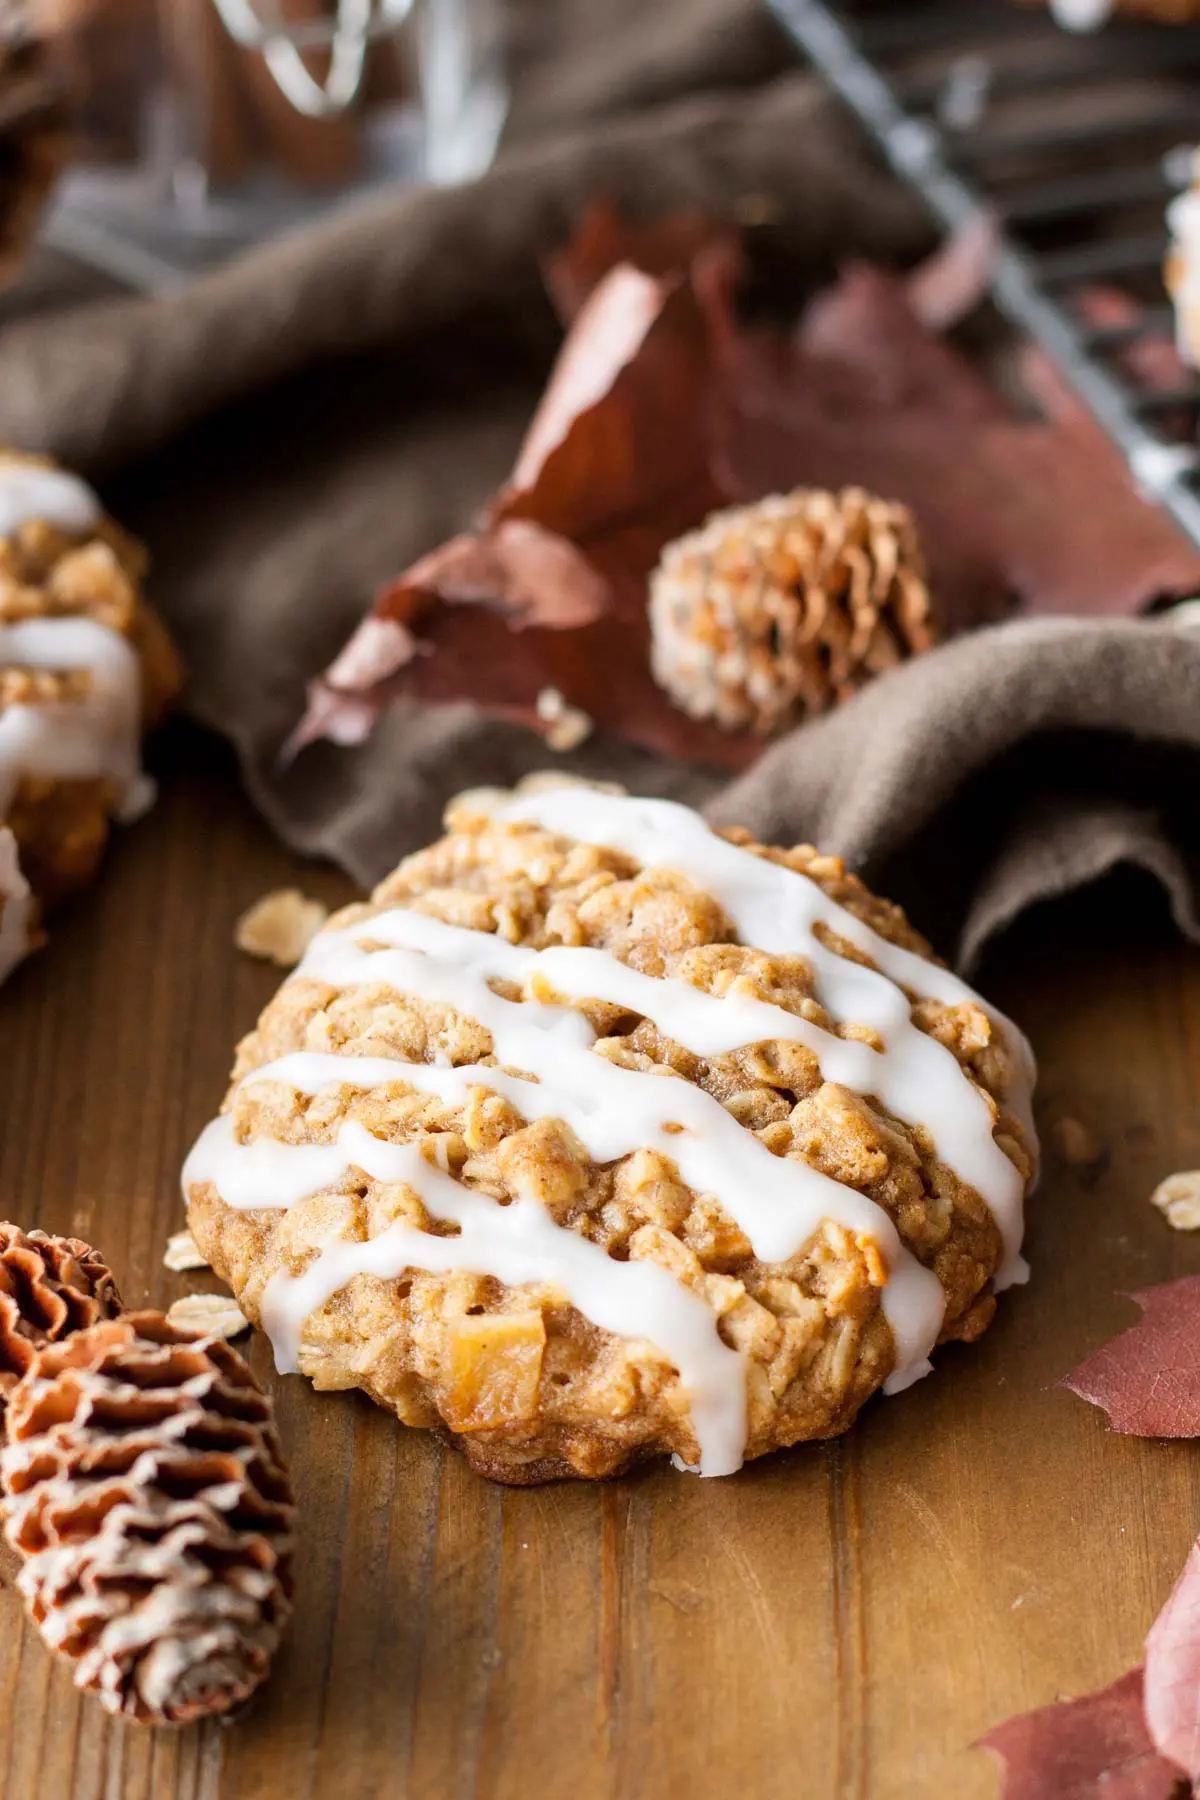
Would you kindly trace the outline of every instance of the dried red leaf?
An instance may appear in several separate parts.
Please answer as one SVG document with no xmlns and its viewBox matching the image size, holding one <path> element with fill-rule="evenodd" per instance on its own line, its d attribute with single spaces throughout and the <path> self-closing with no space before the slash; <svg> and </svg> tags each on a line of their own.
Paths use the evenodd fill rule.
<svg viewBox="0 0 1200 1800">
<path fill-rule="evenodd" d="M 927 332 L 947 331 L 972 312 L 986 294 L 1000 239 L 1001 223 L 996 214 L 982 211 L 975 214 L 966 226 L 950 237 L 907 279 L 906 292 L 912 310 Z"/>
<path fill-rule="evenodd" d="M 571 324 L 589 296 L 611 270 L 624 263 L 653 276 L 675 275 L 691 266 L 700 254 L 715 248 L 737 257 L 738 233 L 701 212 L 682 212 L 635 224 L 623 215 L 610 199 L 596 201 L 584 215 L 569 241 L 543 260 L 543 278 L 562 323 Z"/>
<path fill-rule="evenodd" d="M 1144 1708 L 1149 1732 L 1157 1750 L 1187 1771 L 1192 1781 L 1200 1781 L 1200 1544 L 1193 1549 L 1170 1597 L 1147 1637 Z"/>
<path fill-rule="evenodd" d="M 1106 1412 L 1115 1431 L 1145 1437 L 1175 1438 L 1200 1436 L 1200 1361 L 1195 1352 L 1200 1336 L 1200 1276 L 1191 1276 L 1129 1295 L 1143 1310 L 1142 1320 L 1089 1357 L 1061 1384 Z"/>
<path fill-rule="evenodd" d="M 981 1738 L 977 1747 L 987 1749 L 1002 1767 L 1002 1800 L 1173 1800 L 1186 1791 L 1180 1768 L 1157 1752 L 1143 1715 L 1143 1670 L 1135 1669 L 1102 1691 L 1070 1701 L 1057 1703 L 1010 1719 Z"/>
<path fill-rule="evenodd" d="M 1200 590 L 1200 556 L 1162 511 L 1137 495 L 1120 455 L 1039 358 L 1029 359 L 1030 383 L 1045 402 L 1045 419 L 1020 418 L 968 358 L 930 329 L 953 320 L 977 297 L 986 275 L 990 228 L 985 224 L 909 278 L 857 266 L 809 309 L 795 337 L 742 331 L 731 302 L 737 255 L 725 230 L 690 216 L 632 229 L 601 207 L 551 266 L 551 281 L 574 321 L 511 475 L 473 532 L 432 553 L 394 583 L 314 691 L 297 743 L 319 736 L 358 742 L 381 707 L 400 693 L 431 701 L 474 700 L 492 714 L 540 727 L 536 696 L 549 685 L 607 730 L 666 753 L 741 768 L 759 752 L 760 740 L 692 721 L 673 708 L 649 675 L 645 582 L 664 545 L 720 505 L 798 486 L 860 486 L 908 504 L 916 515 L 944 628 L 958 631 L 1001 617 L 1017 604 L 1032 612 L 1132 614 L 1156 597 Z M 657 272 L 609 263 L 617 255 L 639 257 Z"/>
<path fill-rule="evenodd" d="M 1024 612 L 1122 616 L 1136 613 L 1159 595 L 1182 596 L 1200 587 L 1200 554 L 1161 509 L 1139 495 L 1117 450 L 1039 352 L 1025 357 L 1027 383 L 1044 417 L 1018 418 L 965 354 L 923 329 L 911 303 L 910 284 L 873 268 L 856 267 L 807 313 L 788 365 L 773 353 L 732 387 L 724 425 L 728 481 L 744 498 L 808 482 L 833 487 L 853 482 L 909 504 L 918 521 L 936 592 L 951 630 L 999 616 L 1016 602 Z"/>
<path fill-rule="evenodd" d="M 742 767 L 760 748 L 756 740 L 732 737 L 676 711 L 653 681 L 649 669 L 645 582 L 664 544 L 728 498 L 711 474 L 709 410 L 716 377 L 711 336 L 698 290 L 689 276 L 660 280 L 624 266 L 606 276 L 575 322 L 506 485 L 493 502 L 480 529 L 430 554 L 393 584 L 312 693 L 309 711 L 292 748 L 321 735 L 342 743 L 361 741 L 379 708 L 400 692 L 432 702 L 479 698 L 490 714 L 542 728 L 536 697 L 549 685 L 607 729 L 671 754 Z"/>
</svg>

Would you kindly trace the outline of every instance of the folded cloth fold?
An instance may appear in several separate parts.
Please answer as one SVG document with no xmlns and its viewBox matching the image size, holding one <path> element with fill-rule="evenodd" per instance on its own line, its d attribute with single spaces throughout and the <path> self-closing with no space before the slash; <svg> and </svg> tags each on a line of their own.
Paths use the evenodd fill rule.
<svg viewBox="0 0 1200 1800">
<path fill-rule="evenodd" d="M 106 496 L 153 549 L 155 597 L 188 661 L 192 712 L 235 742 L 252 796 L 285 839 L 370 881 L 435 831 L 444 798 L 471 783 L 508 781 L 551 760 L 541 739 L 460 708 L 395 705 L 361 748 L 316 744 L 285 769 L 278 752 L 301 714 L 306 683 L 343 645 L 380 583 L 465 525 L 508 468 L 558 342 L 537 261 L 599 194 L 652 211 L 688 208 L 765 220 L 766 266 L 785 277 L 793 304 L 851 254 L 908 261 L 929 245 L 929 224 L 795 62 L 764 10 L 748 0 L 680 0 L 648 11 L 638 0 L 569 0 L 551 10 L 530 1 L 514 6 L 514 132 L 494 170 L 468 189 L 388 194 L 160 298 L 101 295 L 46 265 L 0 304 L 0 440 L 52 452 L 105 484 Z M 916 921 L 965 960 L 1027 904 L 1133 859 L 1168 885 L 1182 926 L 1192 930 L 1196 847 L 1185 799 L 1200 738 L 1200 637 L 1162 623 L 1049 623 L 1012 625 L 961 640 L 886 677 L 851 705 L 777 744 L 737 783 L 594 736 L 561 766 L 701 803 L 769 838 L 810 838 L 844 855 L 908 904 Z"/>
</svg>

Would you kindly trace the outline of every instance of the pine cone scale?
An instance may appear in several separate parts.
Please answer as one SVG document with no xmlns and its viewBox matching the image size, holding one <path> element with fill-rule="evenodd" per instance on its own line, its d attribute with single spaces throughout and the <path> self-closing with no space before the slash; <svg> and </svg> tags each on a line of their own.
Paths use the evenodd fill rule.
<svg viewBox="0 0 1200 1800">
<path fill-rule="evenodd" d="M 122 1312 L 122 1304 L 114 1279 L 104 1262 L 91 1247 L 80 1239 L 53 1237 L 37 1230 L 27 1234 L 8 1222 L 0 1223 L 0 1411 L 8 1394 L 27 1369 L 40 1346 Z"/>
</svg>

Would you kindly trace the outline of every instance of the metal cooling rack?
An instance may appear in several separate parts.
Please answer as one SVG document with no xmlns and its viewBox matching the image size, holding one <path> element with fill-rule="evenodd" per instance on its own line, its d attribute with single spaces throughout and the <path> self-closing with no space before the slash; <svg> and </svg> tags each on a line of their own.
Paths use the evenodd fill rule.
<svg viewBox="0 0 1200 1800">
<path fill-rule="evenodd" d="M 1190 146 L 1200 140 L 1200 28 L 1115 23 L 1091 37 L 1060 32 L 1051 19 L 1005 0 L 899 0 L 866 12 L 815 0 L 769 0 L 774 13 L 808 59 L 869 130 L 897 174 L 918 191 L 936 218 L 952 232 L 988 213 L 1000 221 L 1000 242 L 989 290 L 998 308 L 1016 328 L 1039 342 L 1122 451 L 1143 490 L 1157 497 L 1194 541 L 1200 544 L 1200 463 L 1194 443 L 1200 418 L 1200 378 L 1164 386 L 1146 382 L 1146 348 L 1172 328 L 1161 272 L 1167 241 L 1164 206 L 1190 177 Z M 1118 289 L 1139 303 L 1137 317 L 1114 324 L 1091 325 L 1077 303 L 1081 290 L 1097 285 Z"/>
</svg>

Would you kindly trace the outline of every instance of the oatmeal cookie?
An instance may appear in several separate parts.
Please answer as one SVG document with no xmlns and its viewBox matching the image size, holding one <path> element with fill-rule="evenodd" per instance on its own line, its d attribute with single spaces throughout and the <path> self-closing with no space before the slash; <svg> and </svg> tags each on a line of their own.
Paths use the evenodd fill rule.
<svg viewBox="0 0 1200 1800">
<path fill-rule="evenodd" d="M 163 627 L 141 598 L 144 553 L 104 513 L 86 484 L 41 459 L 0 451 L 0 978 L 38 939 L 38 915 L 91 876 L 103 851 L 111 819 L 134 817 L 148 802 L 150 789 L 138 766 L 141 732 L 158 721 L 181 684 L 179 664 Z"/>
<path fill-rule="evenodd" d="M 451 1433 L 478 1470 L 508 1482 L 613 1475 L 652 1455 L 718 1475 L 776 1448 L 845 1431 L 869 1395 L 916 1380 L 936 1342 L 977 1337 L 993 1316 L 995 1290 L 1023 1277 L 1020 1216 L 1037 1155 L 1029 1110 L 1032 1062 L 1019 1032 L 939 964 L 899 911 L 814 848 L 768 849 L 742 832 L 716 833 L 686 807 L 562 784 L 461 797 L 449 810 L 447 836 L 402 863 L 367 902 L 334 916 L 240 1047 L 224 1112 L 202 1134 L 183 1173 L 192 1233 L 247 1315 L 271 1333 L 280 1367 L 302 1370 L 320 1389 L 359 1387 L 406 1422 Z"/>
</svg>

